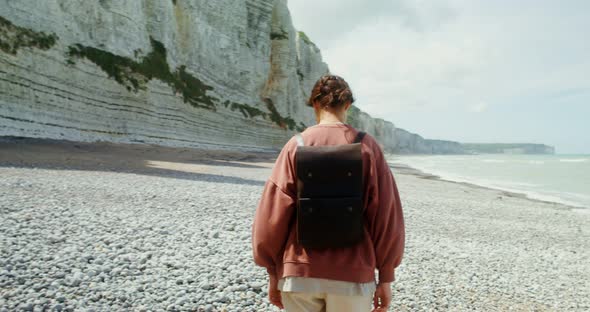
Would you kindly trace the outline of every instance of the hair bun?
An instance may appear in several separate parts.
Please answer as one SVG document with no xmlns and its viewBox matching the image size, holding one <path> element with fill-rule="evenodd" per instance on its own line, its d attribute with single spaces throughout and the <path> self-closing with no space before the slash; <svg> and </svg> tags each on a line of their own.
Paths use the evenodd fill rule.
<svg viewBox="0 0 590 312">
<path fill-rule="evenodd" d="M 313 106 L 313 102 L 319 102 L 322 107 L 328 106 L 333 108 L 341 106 L 349 102 L 354 103 L 355 100 L 348 84 L 343 78 L 335 75 L 324 75 L 316 82 L 313 88 L 309 99 L 307 102 L 307 106 Z"/>
</svg>

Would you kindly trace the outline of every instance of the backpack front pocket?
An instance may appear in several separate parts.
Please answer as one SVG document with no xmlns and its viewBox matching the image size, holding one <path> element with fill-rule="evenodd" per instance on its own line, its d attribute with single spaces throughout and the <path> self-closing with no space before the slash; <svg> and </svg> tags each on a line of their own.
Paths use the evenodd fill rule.
<svg viewBox="0 0 590 312">
<path fill-rule="evenodd" d="M 363 240 L 363 220 L 362 197 L 347 197 L 329 198 L 325 197 L 323 198 L 301 198 L 298 200 L 297 215 L 297 237 L 298 243 L 307 248 L 334 248 L 351 246 Z"/>
</svg>

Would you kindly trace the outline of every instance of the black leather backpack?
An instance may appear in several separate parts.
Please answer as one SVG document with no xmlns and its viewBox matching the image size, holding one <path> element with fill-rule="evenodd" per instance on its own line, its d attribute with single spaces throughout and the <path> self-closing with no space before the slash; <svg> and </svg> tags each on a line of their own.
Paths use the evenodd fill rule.
<svg viewBox="0 0 590 312">
<path fill-rule="evenodd" d="M 348 247 L 356 244 L 364 239 L 363 196 L 363 164 L 361 150 L 361 142 L 365 134 L 359 131 L 353 143 L 340 145 L 306 146 L 300 133 L 296 134 L 298 145 L 296 152 L 297 197 L 296 222 L 297 240 L 300 245 L 307 248 L 331 248 Z"/>
</svg>

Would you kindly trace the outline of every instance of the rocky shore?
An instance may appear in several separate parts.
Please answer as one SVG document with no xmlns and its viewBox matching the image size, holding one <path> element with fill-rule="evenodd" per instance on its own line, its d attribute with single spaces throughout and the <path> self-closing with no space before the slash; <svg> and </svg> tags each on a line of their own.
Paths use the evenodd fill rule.
<svg viewBox="0 0 590 312">
<path fill-rule="evenodd" d="M 193 150 L 140 145 L 95 144 L 45 141 L 11 140 L 0 143 L 0 311 L 120 311 L 276 311 L 266 301 L 266 271 L 254 265 L 251 258 L 250 235 L 251 222 L 265 181 L 271 171 L 275 154 Z M 473 310 L 484 311 L 586 311 L 590 309 L 590 214 L 558 204 L 534 201 L 498 191 L 433 179 L 395 166 L 393 172 L 401 193 L 406 223 L 407 244 L 403 262 L 396 272 L 391 311 Z"/>
</svg>

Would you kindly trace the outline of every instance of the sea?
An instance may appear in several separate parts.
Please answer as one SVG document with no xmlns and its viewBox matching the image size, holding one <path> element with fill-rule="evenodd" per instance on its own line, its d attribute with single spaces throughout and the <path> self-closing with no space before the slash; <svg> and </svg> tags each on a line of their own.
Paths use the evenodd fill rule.
<svg viewBox="0 0 590 312">
<path fill-rule="evenodd" d="M 590 209 L 590 155 L 544 155 L 481 154 L 477 155 L 386 155 L 389 164 L 403 164 L 427 173 L 435 175 L 445 180 L 469 183 L 501 190 L 525 194 L 527 197 L 547 201 L 555 202 L 577 207 Z"/>
</svg>

